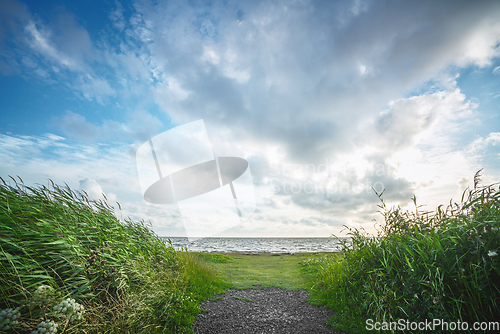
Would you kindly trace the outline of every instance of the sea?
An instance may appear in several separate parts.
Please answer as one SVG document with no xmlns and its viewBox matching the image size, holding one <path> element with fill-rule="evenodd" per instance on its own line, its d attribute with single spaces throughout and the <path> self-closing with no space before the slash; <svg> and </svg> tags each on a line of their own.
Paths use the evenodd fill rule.
<svg viewBox="0 0 500 334">
<path fill-rule="evenodd" d="M 337 239 L 331 237 L 319 238 L 287 238 L 283 237 L 279 238 L 254 238 L 214 237 L 202 238 L 189 242 L 188 237 L 163 237 L 166 241 L 170 240 L 175 249 L 185 249 L 192 252 L 209 252 L 230 253 L 234 252 L 251 253 L 292 253 L 309 252 L 313 253 L 318 252 L 335 252 L 340 251 L 341 247 Z"/>
</svg>

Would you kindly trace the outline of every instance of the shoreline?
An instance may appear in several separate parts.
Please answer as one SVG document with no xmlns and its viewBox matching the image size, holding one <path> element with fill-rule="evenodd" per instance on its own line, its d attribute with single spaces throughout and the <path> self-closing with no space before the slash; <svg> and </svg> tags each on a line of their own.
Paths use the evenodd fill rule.
<svg viewBox="0 0 500 334">
<path fill-rule="evenodd" d="M 282 253 L 276 252 L 250 252 L 246 251 L 238 252 L 239 251 L 233 252 L 228 252 L 208 251 L 187 251 L 190 253 L 202 253 L 213 254 L 236 255 L 245 255 L 258 256 L 262 254 L 263 255 L 280 256 L 288 255 L 292 256 L 299 255 L 310 255 L 331 254 L 335 254 L 340 253 L 343 251 L 323 252 L 280 252 Z"/>
</svg>

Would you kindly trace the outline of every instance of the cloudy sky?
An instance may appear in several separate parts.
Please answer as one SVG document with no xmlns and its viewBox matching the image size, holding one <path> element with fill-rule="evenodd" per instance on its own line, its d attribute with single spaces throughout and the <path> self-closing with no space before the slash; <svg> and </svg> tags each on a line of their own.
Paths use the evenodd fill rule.
<svg viewBox="0 0 500 334">
<path fill-rule="evenodd" d="M 474 173 L 482 167 L 483 183 L 500 182 L 500 1 L 189 1 L 30 1 L 0 0 L 0 177 L 19 175 L 27 185 L 46 184 L 49 180 L 88 192 L 96 200 L 103 192 L 111 203 L 118 201 L 123 209 L 115 211 L 118 217 L 149 221 L 160 236 L 185 236 L 182 216 L 176 206 L 145 203 L 136 166 L 136 150 L 151 138 L 177 126 L 203 119 L 214 153 L 218 156 L 241 156 L 249 162 L 258 207 L 250 217 L 221 235 L 235 236 L 327 236 L 341 232 L 343 224 L 373 231 L 374 220 L 382 223 L 373 189 L 382 192 L 386 203 L 410 208 L 412 195 L 430 211 L 452 199 L 458 201 L 464 189 L 472 184 Z"/>
</svg>

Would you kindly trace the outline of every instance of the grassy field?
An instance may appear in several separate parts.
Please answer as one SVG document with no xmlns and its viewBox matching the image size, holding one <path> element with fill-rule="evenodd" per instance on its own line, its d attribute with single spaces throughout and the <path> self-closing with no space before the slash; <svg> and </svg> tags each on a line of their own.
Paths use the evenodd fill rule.
<svg viewBox="0 0 500 334">
<path fill-rule="evenodd" d="M 85 194 L 77 193 L 68 188 L 55 185 L 50 189 L 46 187 L 31 188 L 19 183 L 12 187 L 5 183 L 0 188 L 0 332 L 27 333 L 146 333 L 180 333 L 189 332 L 196 313 L 200 311 L 199 302 L 211 297 L 213 293 L 223 292 L 228 286 L 213 268 L 189 253 L 177 251 L 152 232 L 144 222 L 118 221 L 108 203 L 90 201 Z"/>
<path fill-rule="evenodd" d="M 313 273 L 304 268 L 306 264 L 316 263 L 336 255 L 329 253 L 318 254 L 306 253 L 298 253 L 294 255 L 284 254 L 254 253 L 194 253 L 197 257 L 213 265 L 230 284 L 232 288 L 241 289 L 263 287 L 278 287 L 286 289 L 309 289 L 314 283 L 314 278 Z"/>
</svg>

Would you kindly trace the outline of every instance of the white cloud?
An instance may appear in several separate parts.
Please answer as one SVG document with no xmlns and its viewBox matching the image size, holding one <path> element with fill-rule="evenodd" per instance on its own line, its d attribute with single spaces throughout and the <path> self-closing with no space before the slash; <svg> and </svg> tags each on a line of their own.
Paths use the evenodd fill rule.
<svg viewBox="0 0 500 334">
<path fill-rule="evenodd" d="M 87 140 L 93 140 L 97 139 L 100 134 L 99 129 L 95 126 L 87 122 L 84 116 L 74 113 L 70 111 L 66 111 L 63 117 L 54 119 L 54 120 L 62 129 L 66 134 L 72 136 Z"/>
<path fill-rule="evenodd" d="M 362 5 L 355 3 L 345 7 L 346 12 L 352 9 L 356 12 L 341 28 L 319 14 L 333 11 L 342 5 L 295 3 L 284 10 L 280 3 L 240 4 L 244 15 L 241 21 L 230 15 L 229 9 L 216 6 L 204 8 L 217 20 L 217 41 L 196 32 L 197 13 L 190 7 L 177 4 L 182 15 L 171 17 L 163 7 L 150 5 L 138 8 L 143 18 L 149 18 L 156 30 L 171 32 L 156 36 L 151 55 L 157 63 L 168 64 L 168 81 L 172 86 L 166 90 L 166 80 L 156 90 L 157 101 L 177 122 L 183 122 L 203 118 L 208 122 L 214 122 L 220 129 L 229 128 L 241 135 L 258 134 L 262 142 L 282 145 L 299 159 L 312 152 L 321 159 L 339 149 L 348 149 L 349 138 L 359 122 L 377 113 L 386 101 L 400 98 L 403 93 L 429 80 L 436 79 L 452 64 L 485 66 L 496 54 L 493 50 L 498 40 L 494 18 L 499 7 L 480 6 L 472 8 L 466 4 L 461 4 L 444 18 L 436 13 L 444 10 L 413 5 L 385 8 L 378 4 Z M 401 18 L 375 24 L 388 15 Z M 459 13 L 468 13 L 466 21 Z M 168 17 L 159 15 L 163 11 Z"/>
<path fill-rule="evenodd" d="M 59 53 L 57 49 L 52 45 L 48 39 L 51 33 L 47 32 L 40 32 L 36 26 L 34 22 L 30 22 L 26 27 L 27 32 L 31 35 L 32 39 L 31 43 L 32 47 L 43 55 L 54 60 L 58 63 L 62 65 L 71 68 L 76 68 L 76 63 L 72 60 L 64 55 Z"/>
<path fill-rule="evenodd" d="M 144 111 L 137 111 L 130 115 L 129 120 L 126 124 L 127 132 L 131 135 L 133 139 L 140 142 L 144 142 L 153 136 L 159 133 L 159 130 L 164 126 L 159 119 Z"/>
<path fill-rule="evenodd" d="M 91 100 L 95 98 L 99 103 L 103 104 L 103 103 L 107 97 L 115 95 L 116 91 L 112 88 L 106 80 L 98 78 L 93 77 L 89 75 L 80 77 L 79 83 L 74 85 L 83 95 L 86 99 Z"/>
<path fill-rule="evenodd" d="M 18 66 L 48 82 L 52 78 L 87 99 L 109 106 L 111 101 L 133 106 L 127 110 L 144 110 L 153 99 L 176 124 L 204 118 L 216 152 L 244 152 L 251 163 L 260 198 L 262 211 L 255 219 L 256 225 L 269 232 L 294 226 L 328 229 L 336 224 L 369 221 L 378 201 L 373 194 L 358 190 L 352 185 L 379 182 L 385 186 L 390 202 L 406 204 L 414 192 L 428 204 L 446 202 L 456 191 L 457 181 L 469 178 L 480 164 L 481 150 L 498 143 L 495 132 L 466 146 L 456 145 L 480 111 L 457 86 L 456 74 L 464 68 L 490 66 L 499 55 L 500 29 L 500 4 L 493 2 L 439 2 L 427 7 L 418 2 L 406 2 L 396 6 L 355 0 L 351 2 L 296 2 L 282 1 L 205 3 L 194 6 L 182 1 L 160 2 L 140 1 L 125 9 L 118 1 L 108 10 L 110 21 L 98 40 L 91 40 L 88 33 L 71 14 L 62 12 L 51 22 L 36 20 L 25 11 L 23 25 L 27 29 L 17 38 L 28 42 L 29 52 L 19 46 L 4 63 Z M 98 156 L 109 153 L 90 145 L 69 145 L 65 139 L 9 137 L 4 139 L 3 159 L 9 170 L 28 156 L 35 157 L 19 169 L 33 174 L 36 168 L 56 172 L 74 182 L 81 181 L 92 189 L 100 187 L 119 200 L 122 192 L 110 183 L 126 182 L 113 176 L 107 164 L 120 163 Z M 135 140 L 143 141 L 162 130 L 163 124 L 149 113 L 128 111 L 129 121 L 102 118 L 99 122 L 69 111 L 55 120 L 67 135 L 91 141 Z M 342 193 L 273 193 L 270 189 L 275 179 L 271 175 L 274 166 L 315 164 L 316 168 L 326 160 L 332 169 L 310 176 L 292 172 L 278 180 L 300 184 L 313 181 L 324 187 L 349 183 L 349 191 Z M 162 209 L 139 204 L 142 199 L 130 202 L 130 212 L 138 217 L 142 214 L 157 218 Z M 46 149 L 54 150 L 62 160 L 43 156 Z M 115 156 L 125 155 L 135 147 L 129 146 Z M 338 221 L 323 221 L 325 215 L 338 217 Z M 410 94 L 432 85 L 428 92 Z M 376 172 L 380 165 L 385 169 L 380 176 Z M 75 161 L 85 161 L 81 167 Z"/>
<path fill-rule="evenodd" d="M 95 200 L 104 199 L 103 195 L 104 193 L 102 188 L 96 180 L 89 178 L 85 178 L 84 180 L 80 180 L 79 183 L 79 190 L 83 191 L 89 196 L 89 200 Z"/>
<path fill-rule="evenodd" d="M 79 190 L 87 194 L 89 200 L 102 200 L 107 202 L 111 206 L 116 206 L 115 204 L 117 200 L 117 195 L 111 192 L 105 193 L 102 187 L 99 182 L 94 179 L 90 178 L 86 178 L 79 181 Z"/>
<path fill-rule="evenodd" d="M 493 58 L 500 56 L 500 22 L 496 19 L 486 18 L 478 23 L 477 26 L 470 30 L 463 39 L 460 52 L 461 55 L 457 63 L 465 63 L 469 62 L 481 67 L 490 66 Z"/>
<path fill-rule="evenodd" d="M 120 31 L 121 31 L 125 28 L 126 24 L 123 14 L 123 8 L 120 2 L 115 0 L 115 4 L 116 8 L 112 11 L 111 12 L 109 16 L 115 27 L 116 28 Z"/>
<path fill-rule="evenodd" d="M 64 132 L 69 136 L 87 141 L 106 140 L 111 140 L 115 141 L 122 140 L 127 142 L 132 141 L 138 141 L 142 143 L 158 133 L 163 124 L 157 118 L 146 112 L 138 110 L 132 113 L 128 114 L 128 121 L 124 123 L 120 123 L 112 120 L 106 120 L 101 124 L 95 124 L 88 122 L 84 116 L 75 113 L 71 111 L 66 111 L 62 117 L 57 117 L 53 118 L 53 122 L 59 125 Z"/>
<path fill-rule="evenodd" d="M 495 146 L 500 144 L 500 132 L 491 132 L 486 138 L 480 137 L 476 139 L 469 145 L 468 150 L 471 154 L 475 154 L 486 149 L 489 145 Z"/>
<path fill-rule="evenodd" d="M 400 146 L 398 150 L 393 151 L 387 162 L 396 167 L 398 177 L 402 177 L 416 184 L 415 194 L 419 198 L 423 198 L 428 209 L 433 210 L 438 204 L 444 204 L 452 197 L 458 201 L 461 189 L 456 187 L 458 180 L 471 177 L 480 167 L 480 160 L 470 154 L 468 150 L 457 145 L 461 137 L 476 116 L 474 110 L 476 106 L 465 99 L 464 95 L 457 89 L 453 91 L 442 91 L 401 100 L 395 103 L 409 111 L 405 118 L 415 124 L 414 129 L 421 130 L 417 132 L 404 128 L 399 132 L 392 127 L 390 131 L 396 131 L 397 136 L 393 138 L 389 134 L 387 143 L 381 147 L 390 148 L 390 140 L 400 143 L 405 136 L 405 129 L 409 139 L 404 146 Z M 414 119 L 415 115 L 419 115 L 417 119 Z"/>
<path fill-rule="evenodd" d="M 187 99 L 190 93 L 190 92 L 182 88 L 179 82 L 173 77 L 169 77 L 168 79 L 167 77 L 165 91 L 169 98 L 176 100 L 182 101 Z"/>
<path fill-rule="evenodd" d="M 431 138 L 435 142 L 436 127 L 447 129 L 446 136 L 455 135 L 461 129 L 456 129 L 456 126 L 463 126 L 462 122 L 472 117 L 473 110 L 476 106 L 469 101 L 466 101 L 466 96 L 457 89 L 451 91 L 439 91 L 435 93 L 416 96 L 396 100 L 389 103 L 389 109 L 381 113 L 377 120 L 375 125 L 381 135 L 379 135 L 381 147 L 387 148 L 400 146 L 403 147 Z"/>
<path fill-rule="evenodd" d="M 210 47 L 206 46 L 205 45 L 204 50 L 202 56 L 202 60 L 205 61 L 207 61 L 215 65 L 218 65 L 220 61 L 220 56 L 215 49 Z"/>
<path fill-rule="evenodd" d="M 39 21 L 31 20 L 26 24 L 25 28 L 29 45 L 43 57 L 57 67 L 65 68 L 74 71 L 81 71 L 88 68 L 87 61 L 94 59 L 94 52 L 91 40 L 86 30 L 79 25 L 73 16 L 60 8 L 57 12 L 55 19 L 52 23 L 52 27 L 48 27 Z"/>
</svg>

